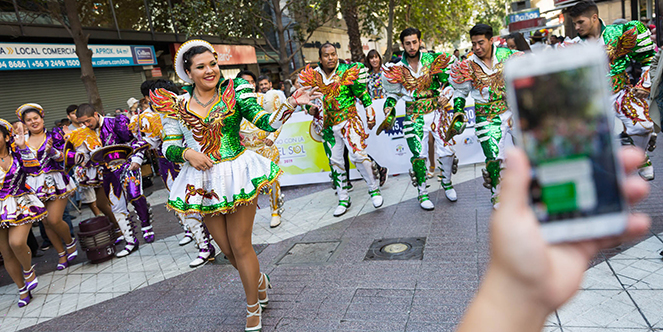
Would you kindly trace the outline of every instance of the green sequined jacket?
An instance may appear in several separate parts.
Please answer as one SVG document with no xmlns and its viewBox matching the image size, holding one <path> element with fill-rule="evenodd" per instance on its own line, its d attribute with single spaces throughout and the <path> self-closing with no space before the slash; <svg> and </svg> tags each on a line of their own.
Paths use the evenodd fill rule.
<svg viewBox="0 0 663 332">
<path fill-rule="evenodd" d="M 511 56 L 523 54 L 520 52 L 506 48 L 493 46 L 492 68 L 488 68 L 479 57 L 474 54 L 464 61 L 455 63 L 451 67 L 451 84 L 454 88 L 454 112 L 464 113 L 464 109 L 467 96 L 471 96 L 475 102 L 476 116 L 484 116 L 490 119 L 497 115 L 504 113 L 508 108 L 506 102 L 506 89 L 503 74 L 504 62 L 508 60 Z"/>
<path fill-rule="evenodd" d="M 184 151 L 189 148 L 207 155 L 216 163 L 233 160 L 239 156 L 245 151 L 245 147 L 240 143 L 239 129 L 243 117 L 261 129 L 270 132 L 276 131 L 289 117 L 294 110 L 288 102 L 284 103 L 280 109 L 271 114 L 265 111 L 257 102 L 253 86 L 241 78 L 224 80 L 218 87 L 219 99 L 212 107 L 206 117 L 201 117 L 189 109 L 190 96 L 193 92 L 193 86 L 183 88 L 189 93 L 182 96 L 177 96 L 163 89 L 159 89 L 151 95 L 153 108 L 164 116 L 163 121 L 163 153 L 169 161 L 181 163 L 185 161 L 183 157 Z"/>
<path fill-rule="evenodd" d="M 437 53 L 433 54 L 423 51 L 420 55 L 418 72 L 414 72 L 408 63 L 406 54 L 404 52 L 400 62 L 396 63 L 388 63 L 383 67 L 382 78 L 382 82 L 388 98 L 385 102 L 385 113 L 388 113 L 396 104 L 399 98 L 403 98 L 406 102 L 406 109 L 409 114 L 427 114 L 438 108 L 437 99 L 444 87 L 448 84 L 449 76 L 448 69 L 450 65 L 456 61 L 455 57 L 448 53 Z"/>
<path fill-rule="evenodd" d="M 374 118 L 374 112 L 367 107 L 372 106 L 372 100 L 367 88 L 368 71 L 363 64 L 359 63 L 347 64 L 343 63 L 339 63 L 336 68 L 328 78 L 319 64 L 315 69 L 309 64 L 299 75 L 299 81 L 302 86 L 309 87 L 318 87 L 320 92 L 324 95 L 322 99 L 324 112 L 324 127 L 330 127 L 353 117 L 358 117 L 356 106 L 356 99 L 359 99 L 367 111 L 367 118 Z"/>
<path fill-rule="evenodd" d="M 646 83 L 641 81 L 640 85 L 644 84 L 644 88 L 649 89 L 649 79 L 646 71 L 650 66 L 655 53 L 650 31 L 645 25 L 638 21 L 631 21 L 624 24 L 612 25 L 605 26 L 601 21 L 602 27 L 601 40 L 605 44 L 609 59 L 610 69 L 609 74 L 611 80 L 614 93 L 624 89 L 629 84 L 628 75 L 626 71 L 632 60 L 639 62 L 642 66 L 643 74 L 642 80 L 646 80 Z"/>
</svg>

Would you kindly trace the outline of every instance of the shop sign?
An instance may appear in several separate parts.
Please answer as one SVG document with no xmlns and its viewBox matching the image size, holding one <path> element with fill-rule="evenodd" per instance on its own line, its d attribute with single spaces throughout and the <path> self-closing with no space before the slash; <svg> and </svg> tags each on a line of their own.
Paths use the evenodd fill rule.
<svg viewBox="0 0 663 332">
<path fill-rule="evenodd" d="M 566 5 L 566 4 L 570 4 L 574 2 L 576 2 L 579 0 L 555 0 L 554 3 L 555 6 Z"/>
<path fill-rule="evenodd" d="M 213 47 L 217 54 L 219 66 L 243 64 L 253 64 L 257 62 L 256 52 L 254 46 L 242 45 L 226 45 L 214 44 Z M 178 50 L 181 44 L 175 43 L 177 44 L 173 44 L 174 50 Z M 174 57 L 175 52 L 171 52 Z"/>
<path fill-rule="evenodd" d="M 162 77 L 162 73 L 161 68 L 157 68 L 159 67 L 151 69 L 151 73 L 152 77 Z"/>
<path fill-rule="evenodd" d="M 507 25 L 513 23 L 539 18 L 540 17 L 540 13 L 539 8 L 534 8 L 526 11 L 519 12 L 515 13 L 512 13 L 507 16 Z"/>
<path fill-rule="evenodd" d="M 541 17 L 528 20 L 513 23 L 509 24 L 509 31 L 512 32 L 530 28 L 539 27 L 539 26 L 543 27 L 546 25 L 547 21 L 545 17 Z"/>
<path fill-rule="evenodd" d="M 80 68 L 80 63 L 73 44 L 43 44 L 21 43 L 0 43 L 0 70 L 58 69 L 69 68 Z M 150 46 L 116 45 L 88 45 L 89 49 L 93 51 L 92 60 L 93 67 L 143 66 L 157 64 L 154 47 Z"/>
</svg>

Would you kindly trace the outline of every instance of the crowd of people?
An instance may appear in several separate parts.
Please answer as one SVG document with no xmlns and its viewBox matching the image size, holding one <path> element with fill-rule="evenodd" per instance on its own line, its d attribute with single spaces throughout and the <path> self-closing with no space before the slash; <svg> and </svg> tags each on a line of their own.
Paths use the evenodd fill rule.
<svg viewBox="0 0 663 332">
<path fill-rule="evenodd" d="M 34 102 L 21 105 L 16 112 L 18 121 L 13 124 L 0 118 L 0 210 L 3 214 L 0 232 L 0 249 L 5 267 L 19 290 L 19 308 L 29 304 L 38 281 L 30 260 L 35 250 L 29 246 L 32 224 L 40 221 L 49 240 L 58 253 L 57 270 L 66 269 L 78 253 L 77 241 L 64 217 L 69 199 L 75 193 L 97 216 L 105 215 L 116 229 L 117 243 L 124 242 L 124 248 L 115 255 L 123 258 L 139 249 L 139 236 L 148 244 L 155 240 L 150 207 L 143 193 L 141 166 L 147 152 L 157 156 L 159 172 L 169 193 L 167 208 L 175 212 L 185 232 L 181 245 L 195 240 L 200 252 L 190 266 L 197 267 L 215 258 L 215 242 L 239 274 L 246 294 L 246 331 L 261 331 L 262 313 L 269 305 L 268 289 L 272 287 L 270 277 L 261 271 L 251 240 L 258 193 L 270 194 L 271 227 L 279 227 L 285 203 L 278 180 L 281 171 L 275 143 L 283 125 L 298 108 L 311 115 L 330 163 L 332 185 L 339 199 L 333 216 L 343 216 L 351 206 L 348 158 L 365 180 L 372 205 L 377 209 L 385 203 L 381 191 L 389 172 L 366 152 L 369 131 L 376 127 L 376 135 L 392 129 L 396 119 L 396 102 L 405 101 L 403 133 L 412 157 L 410 175 L 421 209 L 434 210 L 426 185 L 437 163 L 445 196 L 453 202 L 459 199 L 451 181 L 459 163 L 453 148 L 456 136 L 464 132 L 467 122 L 465 103 L 470 96 L 474 101 L 476 118 L 475 133 L 485 155 L 484 186 L 491 191 L 491 201 L 496 210 L 492 224 L 492 260 L 482 287 L 459 329 L 470 331 L 498 330 L 529 331 L 540 329 L 546 316 L 574 294 L 589 258 L 602 248 L 643 233 L 647 228 L 647 217 L 633 216 L 627 233 L 621 238 L 551 246 L 544 244 L 526 199 L 529 182 L 527 157 L 518 149 L 506 156 L 505 146 L 511 138 L 512 113 L 507 106 L 502 71 L 504 62 L 529 50 L 536 52 L 551 46 L 541 43 L 543 36 L 535 34 L 530 46 L 521 35 L 510 35 L 503 46 L 495 42 L 492 27 L 479 23 L 470 29 L 472 53 L 461 56 L 459 51 L 430 53 L 423 46 L 419 29 L 405 28 L 398 37 L 405 51 L 385 63 L 375 49 L 367 54 L 365 64 L 340 61 L 334 44 L 326 43 L 319 48 L 319 64 L 306 66 L 297 76 L 294 92 L 288 97 L 267 78 L 244 70 L 234 78 L 223 79 L 212 44 L 198 39 L 187 41 L 176 52 L 174 64 L 177 75 L 188 84 L 181 89 L 169 80 L 145 81 L 140 88 L 143 98 L 128 100 L 129 112 L 118 109 L 110 118 L 87 103 L 69 106 L 66 119 L 47 131 L 43 121 L 46 110 Z M 623 140 L 643 150 L 652 146 L 653 123 L 648 113 L 649 67 L 655 52 L 648 28 L 638 21 L 607 26 L 599 19 L 597 6 L 591 1 L 581 1 L 568 10 L 580 37 L 564 44 L 600 41 L 609 45 L 626 34 L 637 39 L 629 49 L 609 49 L 616 117 L 624 123 Z M 653 180 L 653 168 L 645 153 L 629 151 L 622 155 L 629 170 L 638 167 L 642 179 Z M 635 85 L 627 78 L 625 57 L 640 62 L 643 70 Z M 644 198 L 647 191 L 645 182 L 629 181 L 631 202 Z M 137 233 L 127 205 L 131 204 L 141 224 Z M 357 113 L 356 103 L 364 105 L 366 123 Z M 533 236 L 513 238 L 514 228 Z M 384 106 L 377 110 L 372 106 L 376 99 L 385 99 Z M 384 113 L 384 121 L 378 123 L 375 111 Z M 528 264 L 534 259 L 549 264 Z"/>
</svg>

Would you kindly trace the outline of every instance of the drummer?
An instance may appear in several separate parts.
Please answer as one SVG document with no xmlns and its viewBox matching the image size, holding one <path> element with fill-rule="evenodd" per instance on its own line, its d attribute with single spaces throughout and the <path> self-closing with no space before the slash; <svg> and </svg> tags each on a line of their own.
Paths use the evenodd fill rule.
<svg viewBox="0 0 663 332">
<path fill-rule="evenodd" d="M 110 165 L 103 167 L 103 184 L 104 192 L 110 201 L 116 219 L 124 236 L 125 248 L 116 254 L 117 257 L 124 257 L 138 249 L 138 241 L 133 229 L 133 224 L 129 217 L 128 202 L 132 203 L 141 222 L 144 241 L 150 243 L 154 241 L 155 236 L 151 223 L 151 218 L 148 204 L 142 190 L 140 167 L 143 160 L 143 151 L 135 151 L 128 160 L 118 160 Z M 135 138 L 129 128 L 129 119 L 123 115 L 119 115 L 114 118 L 107 118 L 101 115 L 89 104 L 80 104 L 75 114 L 79 121 L 96 134 L 101 142 L 102 148 L 120 144 L 131 147 L 135 150 L 145 149 L 149 146 L 146 142 Z M 82 153 L 86 161 L 93 157 L 91 152 L 84 144 L 77 147 L 77 153 Z M 128 155 L 119 147 L 115 154 L 120 158 Z M 82 128 L 71 133 L 73 137 L 75 133 Z"/>
</svg>

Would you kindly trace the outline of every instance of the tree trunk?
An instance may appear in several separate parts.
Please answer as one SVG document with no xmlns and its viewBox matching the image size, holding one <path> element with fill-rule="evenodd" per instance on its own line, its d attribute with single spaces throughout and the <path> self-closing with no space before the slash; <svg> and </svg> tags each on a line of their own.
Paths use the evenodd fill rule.
<svg viewBox="0 0 663 332">
<path fill-rule="evenodd" d="M 384 62 L 388 61 L 392 58 L 393 50 L 392 48 L 393 44 L 393 32 L 395 4 L 395 0 L 389 0 L 389 14 L 387 32 L 387 48 L 384 55 Z"/>
<path fill-rule="evenodd" d="M 282 10 L 283 10 L 280 6 L 280 0 L 273 0 L 271 1 L 275 17 L 275 26 L 278 40 L 279 44 L 279 60 L 278 62 L 281 69 L 281 78 L 284 83 L 286 91 L 289 93 L 290 86 L 286 83 L 285 79 L 289 78 L 290 72 L 290 63 L 286 45 L 285 30 L 286 30 L 283 23 Z"/>
<path fill-rule="evenodd" d="M 96 80 L 93 69 L 91 60 L 93 53 L 88 47 L 88 35 L 84 35 L 81 23 L 78 15 L 77 4 L 75 0 L 64 0 L 65 9 L 71 30 L 72 37 L 74 41 L 77 55 L 79 59 L 81 71 L 81 79 L 83 82 L 88 95 L 89 103 L 92 104 L 98 113 L 104 114 L 103 105 L 99 93 Z"/>
<path fill-rule="evenodd" d="M 341 0 L 341 10 L 348 30 L 347 30 L 350 42 L 351 61 L 356 62 L 363 62 L 365 58 L 365 55 L 363 51 L 359 26 L 356 4 L 354 0 Z"/>
</svg>

